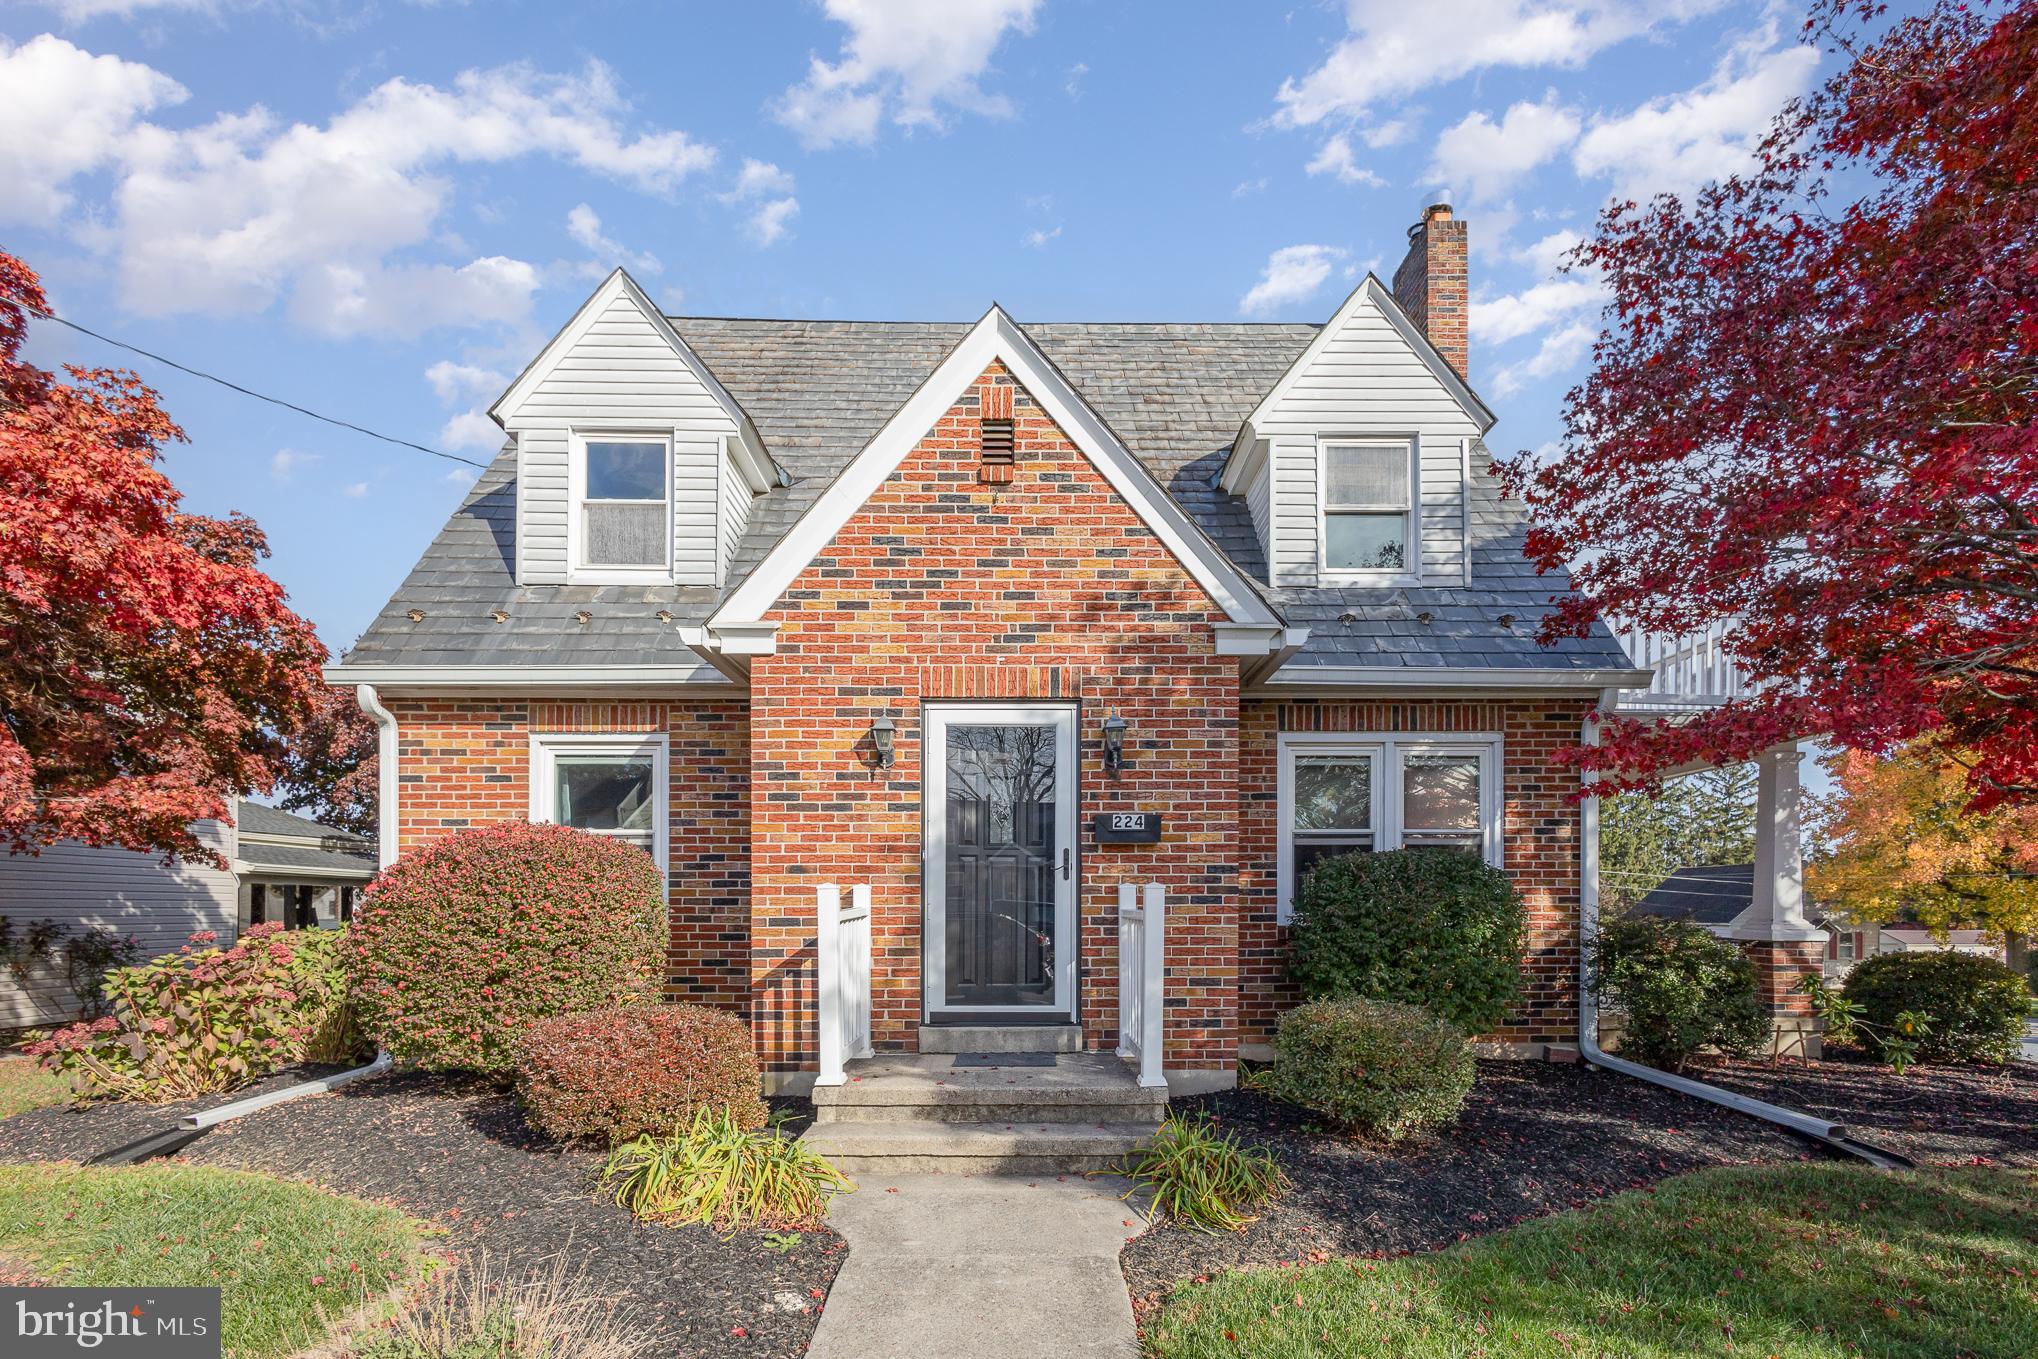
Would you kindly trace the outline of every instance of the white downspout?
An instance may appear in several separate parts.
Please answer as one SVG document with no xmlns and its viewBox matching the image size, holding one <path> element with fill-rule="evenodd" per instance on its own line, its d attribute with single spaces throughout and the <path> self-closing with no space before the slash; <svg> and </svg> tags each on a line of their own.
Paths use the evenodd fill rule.
<svg viewBox="0 0 2038 1359">
<path fill-rule="evenodd" d="M 1591 986 L 1589 942 L 1597 933 L 1599 917 L 1599 798 L 1589 795 L 1581 801 L 1579 977 L 1579 1051 L 1586 1062 L 1740 1112 L 1792 1130 L 1887 1169 L 1908 1167 L 1911 1163 L 1903 1157 L 1853 1140 L 1842 1125 L 1607 1054 L 1597 1043 L 1597 1004 Z M 1595 713 L 1585 719 L 1582 736 L 1585 745 L 1599 745 L 1600 724 Z M 1619 692 L 1609 688 L 1603 692 L 1596 712 L 1612 711 Z M 1583 777 L 1588 787 L 1597 781 L 1594 771 L 1586 771 Z"/>
<path fill-rule="evenodd" d="M 398 853 L 397 807 L 398 803 L 398 729 L 396 719 L 381 702 L 374 686 L 366 683 L 356 685 L 357 704 L 375 722 L 378 729 L 378 867 L 387 868 L 396 860 Z"/>
</svg>

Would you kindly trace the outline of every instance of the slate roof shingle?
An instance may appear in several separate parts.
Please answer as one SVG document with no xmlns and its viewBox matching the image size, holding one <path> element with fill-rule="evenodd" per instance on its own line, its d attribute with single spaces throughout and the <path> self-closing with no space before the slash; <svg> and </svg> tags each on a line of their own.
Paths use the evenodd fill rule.
<svg viewBox="0 0 2038 1359">
<path fill-rule="evenodd" d="M 697 665 L 673 626 L 707 619 L 726 591 L 666 585 L 517 587 L 514 580 L 515 456 L 507 448 L 494 462 L 345 660 L 348 666 Z M 1265 584 L 1268 570 L 1245 504 L 1214 486 L 1240 425 L 1316 334 L 1315 325 L 1219 323 L 1042 323 L 1024 329 L 1157 480 L 1245 574 Z M 733 560 L 728 589 L 743 579 L 969 330 L 969 323 L 859 322 L 673 317 L 671 323 L 747 412 L 791 483 L 757 499 Z M 1520 521 L 1489 476 L 1478 474 L 1473 495 L 1473 586 L 1270 588 L 1265 594 L 1291 623 L 1310 628 L 1310 641 L 1284 674 L 1309 666 L 1625 669 L 1631 663 L 1609 632 L 1544 649 L 1534 641 L 1537 621 L 1565 581 L 1538 577 L 1522 555 Z"/>
</svg>

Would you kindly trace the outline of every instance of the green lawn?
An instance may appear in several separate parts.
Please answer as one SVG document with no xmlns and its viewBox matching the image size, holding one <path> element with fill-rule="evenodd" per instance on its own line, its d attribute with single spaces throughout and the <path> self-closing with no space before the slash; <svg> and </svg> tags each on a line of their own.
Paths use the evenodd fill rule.
<svg viewBox="0 0 2038 1359">
<path fill-rule="evenodd" d="M 1395 1356 L 1399 1359 L 1583 1359 L 1707 1355 L 1900 1359 L 2017 1359 L 2038 1354 L 2038 1175 L 1995 1169 L 1891 1174 L 1834 1164 L 1702 1172 L 1610 1199 L 1592 1209 L 1527 1223 L 1435 1254 L 1224 1274 L 1176 1293 L 1148 1329 L 1147 1352 L 1158 1359 Z"/>
<path fill-rule="evenodd" d="M 0 1256 L 23 1262 L 49 1281 L 81 1286 L 221 1286 L 225 1353 L 238 1359 L 267 1359 L 292 1353 L 325 1336 L 333 1322 L 420 1272 L 419 1240 L 424 1226 L 399 1211 L 261 1175 L 172 1165 L 108 1168 L 39 1164 L 0 1167 Z"/>
<path fill-rule="evenodd" d="M 38 1108 L 67 1102 L 71 1096 L 70 1083 L 66 1078 L 43 1070 L 35 1061 L 24 1058 L 0 1058 L 0 1119 Z"/>
</svg>

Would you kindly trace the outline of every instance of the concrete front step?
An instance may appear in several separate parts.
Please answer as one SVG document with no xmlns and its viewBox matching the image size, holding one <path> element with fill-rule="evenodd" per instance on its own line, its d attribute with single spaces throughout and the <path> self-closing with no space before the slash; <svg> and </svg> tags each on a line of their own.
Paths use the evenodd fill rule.
<svg viewBox="0 0 2038 1359">
<path fill-rule="evenodd" d="M 1140 1088 L 1131 1069 L 1113 1054 L 1056 1054 L 1051 1066 L 956 1066 L 952 1056 L 933 1054 L 900 1055 L 850 1062 L 845 1085 L 816 1087 L 813 1093 L 817 1126 L 841 1122 L 954 1124 L 991 1123 L 1123 1124 L 1155 1127 L 1166 1114 L 1166 1090 Z"/>
<path fill-rule="evenodd" d="M 1011 1025 L 922 1025 L 919 1031 L 919 1050 L 921 1054 L 1004 1053 L 1078 1053 L 1082 1051 L 1081 1027 L 1073 1024 L 1045 1025 Z"/>
<path fill-rule="evenodd" d="M 1042 1174 L 1109 1170 L 1119 1165 L 1154 1132 L 1153 1123 L 1114 1124 L 1028 1123 L 939 1123 L 891 1121 L 836 1121 L 812 1126 L 801 1139 L 847 1174 L 934 1172 L 978 1174 L 1009 1173 Z"/>
</svg>

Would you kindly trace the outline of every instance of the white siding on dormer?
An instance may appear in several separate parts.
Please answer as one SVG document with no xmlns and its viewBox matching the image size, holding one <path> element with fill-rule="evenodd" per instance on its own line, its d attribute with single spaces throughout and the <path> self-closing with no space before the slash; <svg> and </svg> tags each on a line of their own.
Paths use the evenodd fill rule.
<svg viewBox="0 0 2038 1359">
<path fill-rule="evenodd" d="M 1264 460 L 1245 488 L 1245 498 L 1255 533 L 1271 569 L 1272 472 L 1270 460 Z"/>
<path fill-rule="evenodd" d="M 1254 435 L 1270 440 L 1273 496 L 1270 565 L 1276 586 L 1318 584 L 1319 564 L 1316 442 L 1322 436 L 1375 434 L 1417 437 L 1421 466 L 1418 514 L 1423 581 L 1457 584 L 1464 566 L 1462 441 L 1481 432 L 1454 395 L 1369 297 L 1361 297 L 1306 370 L 1299 372 L 1279 401 L 1254 424 Z"/>
<path fill-rule="evenodd" d="M 725 582 L 739 544 L 747 528 L 753 492 L 726 447 L 720 466 L 721 494 L 721 574 Z"/>
<path fill-rule="evenodd" d="M 736 421 L 626 292 L 617 292 L 505 421 L 519 441 L 518 579 L 525 584 L 565 584 L 571 577 L 567 541 L 569 463 L 572 432 L 596 438 L 605 430 L 669 434 L 673 441 L 674 581 L 689 585 L 716 585 L 720 566 L 718 526 L 723 438 L 737 435 Z"/>
</svg>

